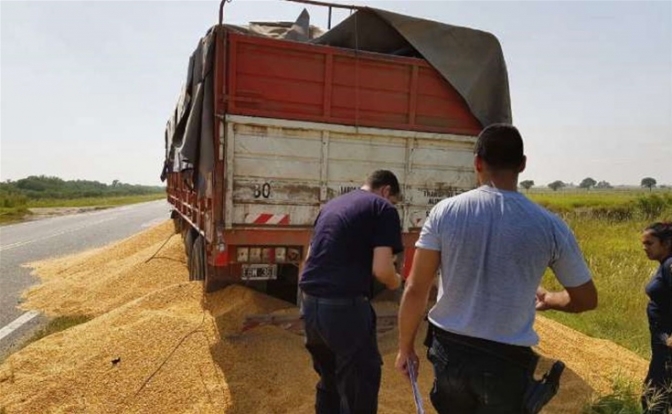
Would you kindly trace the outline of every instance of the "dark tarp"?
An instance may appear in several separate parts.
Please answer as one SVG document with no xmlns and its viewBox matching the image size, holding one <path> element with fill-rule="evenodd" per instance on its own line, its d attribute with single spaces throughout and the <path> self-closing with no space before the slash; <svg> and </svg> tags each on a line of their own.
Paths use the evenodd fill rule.
<svg viewBox="0 0 672 414">
<path fill-rule="evenodd" d="M 414 55 L 410 51 L 409 46 L 430 63 L 460 94 L 464 98 L 475 117 L 485 126 L 495 123 L 512 123 L 508 78 L 506 66 L 501 47 L 496 37 L 487 32 L 411 17 L 373 8 L 364 8 L 356 12 L 324 35 L 316 39 L 313 43 L 387 54 Z"/>
<path fill-rule="evenodd" d="M 213 170 L 215 161 L 214 129 L 214 29 L 210 30 L 199 42 L 189 61 L 186 82 L 175 109 L 167 122 L 165 134 L 165 142 L 166 156 L 161 177 L 165 181 L 168 172 L 191 171 L 197 166 L 196 174 L 187 175 L 192 178 L 187 184 L 197 189 L 200 195 L 206 191 L 204 177 Z M 225 25 L 227 29 L 238 33 L 306 42 L 321 34 L 321 30 L 309 24 L 309 15 L 305 9 L 295 22 L 263 23 L 262 22 L 252 23 L 247 27 Z"/>
</svg>

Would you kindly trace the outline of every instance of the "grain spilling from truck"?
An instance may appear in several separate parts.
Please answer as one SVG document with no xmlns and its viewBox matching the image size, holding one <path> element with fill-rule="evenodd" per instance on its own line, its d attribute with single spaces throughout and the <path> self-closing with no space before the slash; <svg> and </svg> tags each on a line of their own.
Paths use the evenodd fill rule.
<svg viewBox="0 0 672 414">
<path fill-rule="evenodd" d="M 77 296 L 54 295 L 48 309 L 56 316 L 67 316 L 71 310 L 94 309 L 97 317 L 86 323 L 42 339 L 6 359 L 0 367 L 0 404 L 9 414 L 74 412 L 91 413 L 226 413 L 230 414 L 313 413 L 315 376 L 301 337 L 274 326 L 259 327 L 242 334 L 240 328 L 245 313 L 295 313 L 296 308 L 285 302 L 237 285 L 204 296 L 201 283 L 190 283 L 184 268 L 184 251 L 180 242 L 171 248 L 169 242 L 148 262 L 173 230 L 167 223 L 118 243 L 95 251 L 39 263 L 37 277 L 45 276 L 49 286 L 72 286 L 72 278 L 82 280 Z M 561 358 L 569 368 L 563 376 L 560 392 L 543 411 L 549 414 L 563 413 L 576 414 L 592 393 L 609 394 L 614 374 L 639 382 L 646 372 L 647 362 L 633 353 L 607 341 L 590 338 L 538 315 L 536 325 L 541 341 L 538 351 L 550 358 Z M 409 385 L 394 369 L 398 333 L 394 329 L 378 336 L 384 361 L 380 403 L 380 413 L 405 414 L 414 411 Z M 95 283 L 111 284 L 121 276 L 108 270 L 115 261 L 126 263 L 134 278 L 152 280 L 152 288 L 138 295 L 133 284 L 122 284 L 115 293 L 125 300 L 109 301 Z M 432 375 L 427 362 L 422 358 L 420 386 L 425 397 L 431 388 Z M 382 310 L 394 310 L 395 303 L 387 302 L 376 305 Z M 546 370 L 551 360 L 543 358 L 538 371 Z M 134 254 L 138 246 L 144 246 L 145 254 Z M 90 280 L 91 291 L 86 291 L 86 280 Z M 425 349 L 417 342 L 416 348 L 420 353 Z M 101 306 L 92 307 L 100 297 Z"/>
</svg>

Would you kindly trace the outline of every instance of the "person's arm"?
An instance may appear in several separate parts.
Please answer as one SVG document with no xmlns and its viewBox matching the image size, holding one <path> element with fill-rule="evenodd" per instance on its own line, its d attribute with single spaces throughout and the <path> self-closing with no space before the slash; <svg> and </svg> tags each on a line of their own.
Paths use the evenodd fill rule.
<svg viewBox="0 0 672 414">
<path fill-rule="evenodd" d="M 409 358 L 417 369 L 419 361 L 414 349 L 415 340 L 420 323 L 424 317 L 427 306 L 429 293 L 440 264 L 440 251 L 418 248 L 415 253 L 411 270 L 403 295 L 398 316 L 399 338 L 399 349 L 395 365 L 400 372 L 408 376 L 408 365 Z"/>
<path fill-rule="evenodd" d="M 558 219 L 555 223 L 554 232 L 554 238 L 556 242 L 554 256 L 550 264 L 549 264 L 560 284 L 564 286 L 564 290 L 551 292 L 541 287 L 537 289 L 535 306 L 537 310 L 542 311 L 551 309 L 571 313 L 578 313 L 596 309 L 598 301 L 597 291 L 592 279 L 591 275 L 575 237 L 567 225 Z"/>
<path fill-rule="evenodd" d="M 300 263 L 299 268 L 299 281 L 301 281 L 303 270 L 309 258 L 311 249 L 309 244 L 308 246 L 304 260 Z"/>
<path fill-rule="evenodd" d="M 592 280 L 576 287 L 567 287 L 561 291 L 549 291 L 539 286 L 536 295 L 536 309 L 540 311 L 551 310 L 556 310 L 571 313 L 579 313 L 595 309 L 597 306 L 597 291 Z"/>
<path fill-rule="evenodd" d="M 403 246 L 401 236 L 401 226 L 398 211 L 390 204 L 386 204 L 382 209 L 375 222 L 373 238 L 373 257 L 372 270 L 374 277 L 389 289 L 393 290 L 398 288 L 401 284 L 401 277 L 396 271 L 394 260 L 394 254 L 403 250 Z"/>
<path fill-rule="evenodd" d="M 672 258 L 669 258 L 661 264 L 661 268 L 662 278 L 666 285 L 668 289 L 668 294 L 672 296 Z M 663 343 L 669 348 L 672 348 L 672 333 L 663 333 L 662 336 Z M 672 306 L 670 306 L 669 312 L 672 312 Z"/>
<path fill-rule="evenodd" d="M 401 281 L 401 277 L 396 271 L 394 263 L 394 255 L 391 247 L 375 247 L 373 253 L 373 262 L 372 271 L 377 280 L 384 284 L 388 289 L 393 290 L 399 288 Z"/>
</svg>

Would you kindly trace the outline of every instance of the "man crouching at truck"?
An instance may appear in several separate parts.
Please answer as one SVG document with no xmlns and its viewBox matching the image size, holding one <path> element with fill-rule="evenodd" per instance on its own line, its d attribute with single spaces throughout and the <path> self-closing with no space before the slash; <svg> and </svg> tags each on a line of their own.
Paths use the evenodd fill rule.
<svg viewBox="0 0 672 414">
<path fill-rule="evenodd" d="M 377 412 L 382 360 L 378 347 L 376 333 L 376 315 L 369 301 L 374 277 L 390 289 L 398 289 L 402 280 L 396 272 L 393 260 L 394 255 L 403 250 L 399 215 L 395 207 L 400 191 L 399 181 L 391 171 L 379 170 L 371 174 L 362 188 L 340 196 L 325 204 L 315 222 L 314 231 L 299 284 L 303 294 L 301 312 L 305 322 L 306 346 L 311 355 L 314 368 L 321 378 L 316 386 L 316 414 L 373 414 Z"/>
<path fill-rule="evenodd" d="M 438 203 L 431 211 L 422 229 L 399 312 L 399 350 L 395 367 L 408 376 L 408 363 L 419 363 L 414 348 L 415 336 L 426 309 L 429 291 L 437 271 L 441 269 L 439 291 L 436 304 L 429 312 L 428 358 L 434 367 L 435 381 L 429 397 L 439 414 L 507 414 L 536 413 L 540 409 L 537 398 L 525 398 L 526 390 L 535 388 L 532 377 L 538 356 L 530 348 L 539 341 L 533 329 L 535 310 L 553 309 L 566 312 L 583 312 L 597 307 L 597 294 L 588 269 L 573 235 L 564 222 L 517 192 L 518 175 L 526 166 L 522 138 L 515 127 L 499 123 L 483 129 L 476 143 L 474 163 L 480 187 Z M 550 293 L 538 286 L 547 267 L 551 268 L 564 290 Z"/>
</svg>

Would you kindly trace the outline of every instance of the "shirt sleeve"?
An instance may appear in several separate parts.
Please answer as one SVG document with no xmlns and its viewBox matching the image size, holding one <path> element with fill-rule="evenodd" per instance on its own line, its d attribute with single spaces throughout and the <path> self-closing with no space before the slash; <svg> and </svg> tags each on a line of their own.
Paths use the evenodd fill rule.
<svg viewBox="0 0 672 414">
<path fill-rule="evenodd" d="M 557 220 L 554 233 L 555 243 L 555 251 L 550 266 L 559 282 L 565 287 L 576 287 L 586 283 L 592 279 L 591 275 L 577 242 L 573 234 L 567 225 L 563 221 Z"/>
<path fill-rule="evenodd" d="M 373 247 L 391 247 L 394 255 L 404 250 L 401 235 L 401 226 L 399 214 L 395 208 L 390 205 L 385 205 L 377 218 L 373 237 Z"/>
<path fill-rule="evenodd" d="M 661 268 L 661 275 L 663 279 L 663 280 L 667 285 L 668 287 L 672 287 L 672 257 L 671 257 L 669 258 L 668 258 L 662 263 Z"/>
<path fill-rule="evenodd" d="M 419 248 L 436 251 L 441 251 L 441 239 L 439 229 L 437 206 L 434 206 L 430 212 L 423 226 L 418 240 L 415 245 L 416 248 Z"/>
<path fill-rule="evenodd" d="M 669 290 L 668 291 L 669 294 L 672 294 L 672 257 L 669 257 L 662 263 L 661 268 L 661 275 L 663 280 L 667 286 Z M 665 338 L 663 340 L 664 343 L 669 335 L 670 334 L 665 334 Z M 669 310 L 670 314 L 672 314 L 672 304 Z"/>
</svg>

